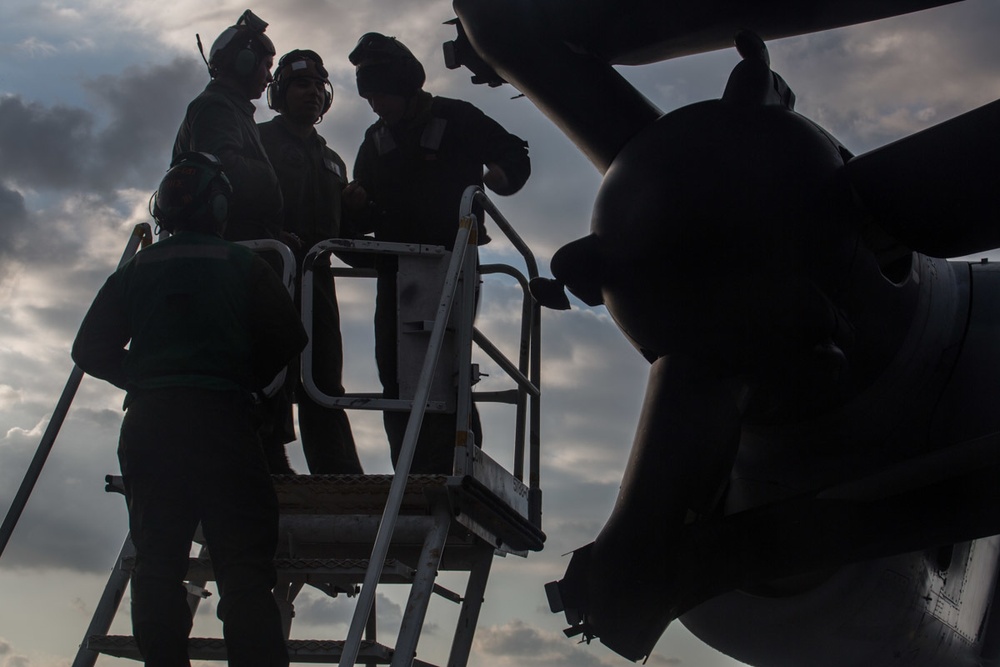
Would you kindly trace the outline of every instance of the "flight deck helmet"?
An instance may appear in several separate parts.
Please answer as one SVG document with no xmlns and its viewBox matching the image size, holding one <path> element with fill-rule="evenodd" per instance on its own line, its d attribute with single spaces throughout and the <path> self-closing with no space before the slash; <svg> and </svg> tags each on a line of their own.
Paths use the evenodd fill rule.
<svg viewBox="0 0 1000 667">
<path fill-rule="evenodd" d="M 247 9 L 234 26 L 229 27 L 218 36 L 209 52 L 208 65 L 211 76 L 215 79 L 220 73 L 230 72 L 243 79 L 251 76 L 265 57 L 275 55 L 276 51 L 272 41 L 264 33 L 268 24 Z"/>
<path fill-rule="evenodd" d="M 223 172 L 221 161 L 215 155 L 199 152 L 184 152 L 175 157 L 150 202 L 150 213 L 161 228 L 171 233 L 181 230 L 192 230 L 210 233 L 221 233 L 228 216 L 229 201 L 233 191 L 230 181 Z"/>
<path fill-rule="evenodd" d="M 322 109 L 320 113 L 320 119 L 328 112 L 332 104 L 334 93 L 328 72 L 325 68 L 321 57 L 315 52 L 311 50 L 294 50 L 281 57 L 273 75 L 273 81 L 269 86 L 267 92 L 267 101 L 269 108 L 281 112 L 285 107 L 285 100 L 289 86 L 291 80 L 298 78 L 310 78 L 322 81 L 326 90 Z"/>
<path fill-rule="evenodd" d="M 397 95 L 409 98 L 421 89 L 426 79 L 424 68 L 410 50 L 394 37 L 372 32 L 362 36 L 348 57 L 351 63 L 356 66 L 357 83 L 359 95 L 365 97 L 377 93 Z"/>
</svg>

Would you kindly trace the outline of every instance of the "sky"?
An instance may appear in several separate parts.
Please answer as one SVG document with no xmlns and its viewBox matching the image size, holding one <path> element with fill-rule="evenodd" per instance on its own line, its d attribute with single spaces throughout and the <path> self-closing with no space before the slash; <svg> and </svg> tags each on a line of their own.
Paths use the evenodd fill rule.
<svg viewBox="0 0 1000 667">
<path fill-rule="evenodd" d="M 209 80 L 194 43 L 198 32 L 207 46 L 247 8 L 244 3 L 185 0 L 5 0 L 0 7 L 0 512 L 6 513 L 71 369 L 69 346 L 93 295 L 114 267 L 135 224 L 149 221 L 147 201 L 169 163 L 170 149 L 186 105 Z M 570 551 L 593 540 L 611 510 L 632 439 L 649 368 L 618 331 L 605 310 L 574 301 L 573 311 L 543 313 L 542 484 L 547 545 L 542 553 L 496 560 L 470 664 L 503 667 L 603 667 L 628 663 L 598 644 L 581 645 L 563 636 L 564 619 L 547 611 L 542 585 L 563 575 Z M 855 153 L 865 152 L 1000 97 L 1000 52 L 995 43 L 1000 14 L 997 0 L 966 0 L 955 5 L 860 26 L 771 42 L 772 66 L 796 92 L 798 111 L 822 124 Z M 509 86 L 493 89 L 471 85 L 468 72 L 445 69 L 440 44 L 454 37 L 448 0 L 284 0 L 254 4 L 279 52 L 310 47 L 324 56 L 336 91 L 332 109 L 317 129 L 351 167 L 364 130 L 375 118 L 356 92 L 347 54 L 363 32 L 376 31 L 397 36 L 421 59 L 427 72 L 427 91 L 469 100 L 530 144 L 533 174 L 521 193 L 494 201 L 534 251 L 545 274 L 553 251 L 586 233 L 600 175 L 555 126 Z M 0 667 L 57 667 L 70 664 L 127 530 L 123 499 L 103 491 L 103 475 L 117 472 L 116 445 L 123 393 L 93 378 L 85 378 L 33 496 L 0 562 Z M 732 49 L 620 71 L 663 111 L 719 96 L 738 55 Z M 349 392 L 376 390 L 371 338 L 372 288 L 354 284 L 340 289 Z M 344 638 L 353 602 L 305 592 L 300 597 L 292 636 L 303 638 Z M 705 646 L 675 622 L 659 642 L 648 664 L 677 667 L 729 667 L 740 664 Z M 502 281 L 486 283 L 478 327 L 510 351 L 515 292 Z M 368 472 L 390 472 L 387 447 L 377 415 L 351 413 L 363 464 Z M 417 657 L 443 663 L 457 609 L 434 602 Z M 483 414 L 488 451 L 506 461 L 512 412 L 492 407 Z M 379 606 L 386 633 L 398 626 L 402 596 L 388 588 Z M 199 614 L 196 633 L 217 634 L 211 600 Z M 484 262 L 511 258 L 509 248 L 497 239 L 483 254 Z M 306 472 L 298 443 L 288 446 L 294 468 Z M 127 614 L 118 614 L 113 631 L 128 634 Z M 504 388 L 494 372 L 482 389 Z M 260 102 L 258 121 L 274 115 Z"/>
</svg>

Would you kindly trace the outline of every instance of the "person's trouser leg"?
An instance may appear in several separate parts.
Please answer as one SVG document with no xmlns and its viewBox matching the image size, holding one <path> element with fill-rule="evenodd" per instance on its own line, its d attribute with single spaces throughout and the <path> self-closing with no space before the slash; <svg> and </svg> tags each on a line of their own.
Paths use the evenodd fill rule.
<svg viewBox="0 0 1000 667">
<path fill-rule="evenodd" d="M 239 404 L 215 406 L 218 417 L 210 430 L 197 467 L 200 512 L 203 530 L 219 588 L 220 598 L 217 614 L 222 622 L 230 667 L 286 667 L 289 661 L 279 611 L 272 592 L 276 579 L 273 560 L 278 541 L 278 506 L 274 489 L 252 427 L 245 418 L 246 408 Z"/>
<path fill-rule="evenodd" d="M 119 453 L 128 506 L 131 537 L 136 549 L 136 557 L 131 579 L 131 607 L 133 630 L 140 653 L 149 667 L 188 667 L 189 662 L 187 645 L 192 623 L 184 581 L 187 573 L 191 543 L 198 521 L 195 511 L 189 500 L 187 485 L 177 469 L 163 458 L 169 447 L 159 426 L 166 415 L 155 403 L 136 401 L 126 414 L 122 429 Z"/>
<path fill-rule="evenodd" d="M 380 265 L 377 288 L 375 320 L 374 324 L 376 360 L 384 398 L 399 398 L 397 334 L 397 312 L 395 263 Z M 422 423 L 410 472 L 414 474 L 449 474 L 453 471 L 456 436 L 456 415 L 452 413 L 425 413 Z M 391 462 L 396 466 L 410 416 L 409 412 L 384 411 L 383 421 L 390 448 Z M 478 411 L 473 403 L 470 415 L 470 428 L 474 431 L 476 444 L 482 446 L 482 428 Z"/>
</svg>

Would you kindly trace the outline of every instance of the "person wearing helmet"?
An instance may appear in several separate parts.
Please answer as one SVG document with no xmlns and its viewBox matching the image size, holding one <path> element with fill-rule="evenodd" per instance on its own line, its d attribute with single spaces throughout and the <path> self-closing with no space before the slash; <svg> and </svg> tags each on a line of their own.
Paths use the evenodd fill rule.
<svg viewBox="0 0 1000 667">
<path fill-rule="evenodd" d="M 106 280 L 82 322 L 71 355 L 81 369 L 126 391 L 118 452 L 136 557 L 131 579 L 132 621 L 138 648 L 147 666 L 189 665 L 188 638 L 192 624 L 185 586 L 191 543 L 200 522 L 221 594 L 217 614 L 222 622 L 231 667 L 286 667 L 289 663 L 280 615 L 272 593 L 276 579 L 273 560 L 278 538 L 278 504 L 254 425 L 253 393 L 265 386 L 306 344 L 306 336 L 291 298 L 273 270 L 249 249 L 222 239 L 233 190 L 216 156 L 186 152 L 175 159 L 150 203 L 156 222 L 173 235 L 142 250 Z"/>
<path fill-rule="evenodd" d="M 265 32 L 268 24 L 247 9 L 235 24 L 225 29 L 212 44 L 207 62 L 211 80 L 202 93 L 191 102 L 177 134 L 173 151 L 174 156 L 187 151 L 207 152 L 218 156 L 233 186 L 230 216 L 224 238 L 232 241 L 276 239 L 293 248 L 297 241 L 283 229 L 283 200 L 276 174 L 263 147 L 254 117 L 255 108 L 253 101 L 261 97 L 272 79 L 271 70 L 276 50 Z M 261 436 L 266 452 L 279 454 L 274 473 L 291 472 L 284 457 L 284 444 L 295 440 L 294 423 L 289 409 L 292 379 L 289 373 L 288 383 L 273 396 L 262 401 L 257 408 Z"/>
<path fill-rule="evenodd" d="M 226 238 L 235 241 L 282 237 L 282 198 L 276 175 L 261 144 L 254 116 L 254 100 L 261 97 L 270 81 L 275 49 L 270 39 L 264 34 L 267 25 L 247 9 L 236 24 L 223 31 L 212 45 L 207 63 L 211 80 L 203 91 L 189 105 L 176 137 L 172 155 L 194 151 L 211 153 L 219 157 L 233 186 L 232 208 Z"/>
<path fill-rule="evenodd" d="M 299 299 L 303 261 L 308 250 L 319 241 L 341 236 L 342 210 L 341 194 L 346 184 L 346 166 L 340 156 L 328 146 L 315 127 L 332 106 L 333 89 L 321 57 L 312 50 L 293 50 L 280 58 L 267 93 L 268 105 L 280 115 L 259 125 L 261 140 L 276 171 L 283 195 L 285 230 L 294 237 L 298 270 L 296 295 Z M 300 384 L 296 388 L 300 437 L 309 470 L 311 474 L 361 474 L 362 470 L 348 417 L 344 410 L 327 408 L 315 402 Z M 327 395 L 343 395 L 342 375 L 343 355 L 339 313 L 329 259 L 314 266 L 313 333 L 313 376 L 319 388 Z M 268 452 L 274 470 L 291 471 L 282 445 Z"/>
<path fill-rule="evenodd" d="M 531 173 L 527 144 L 468 102 L 435 96 L 423 90 L 425 71 L 418 58 L 398 39 L 371 32 L 361 37 L 348 59 L 355 65 L 358 91 L 380 118 L 366 132 L 355 163 L 355 180 L 343 193 L 352 208 L 359 208 L 356 224 L 360 233 L 374 232 L 375 240 L 440 245 L 452 249 L 458 229 L 458 213 L 463 192 L 469 185 L 485 186 L 501 196 L 518 192 Z M 396 335 L 396 258 L 379 255 L 375 325 L 376 355 L 384 396 L 398 398 Z M 412 467 L 413 472 L 451 472 L 456 427 L 454 415 L 426 414 Z M 385 412 L 384 419 L 393 462 L 397 460 L 408 415 L 396 412 Z M 477 210 L 479 244 L 488 242 L 481 210 Z M 471 428 L 479 442 L 482 436 L 477 414 L 473 409 Z"/>
</svg>

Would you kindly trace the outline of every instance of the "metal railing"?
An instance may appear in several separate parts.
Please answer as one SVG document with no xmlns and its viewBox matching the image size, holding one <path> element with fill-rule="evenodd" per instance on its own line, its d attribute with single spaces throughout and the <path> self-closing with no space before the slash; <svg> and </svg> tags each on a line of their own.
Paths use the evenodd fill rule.
<svg viewBox="0 0 1000 667">
<path fill-rule="evenodd" d="M 528 291 L 528 282 L 539 275 L 536 261 L 532 252 L 480 187 L 470 186 L 463 195 L 460 210 L 460 225 L 468 228 L 466 232 L 459 230 L 454 249 L 466 248 L 475 255 L 476 207 L 481 207 L 503 233 L 524 261 L 527 275 L 506 264 L 486 264 L 478 267 L 479 275 L 500 274 L 514 278 L 523 292 L 517 362 L 509 360 L 473 323 L 476 256 L 459 265 L 472 271 L 464 283 L 469 289 L 469 296 L 458 299 L 466 313 L 455 326 L 469 325 L 468 336 L 458 335 L 458 361 L 458 409 L 462 411 L 466 395 L 477 403 L 492 402 L 513 404 L 516 408 L 513 474 L 520 481 L 527 479 L 531 506 L 530 519 L 537 528 L 541 526 L 540 456 L 540 308 Z M 312 331 L 313 323 L 314 265 L 331 253 L 372 254 L 404 256 L 443 257 L 448 252 L 440 246 L 341 239 L 330 239 L 312 246 L 304 261 L 301 298 L 303 324 L 307 331 Z M 317 385 L 313 372 L 313 342 L 311 338 L 302 354 L 302 384 L 309 396 L 321 406 L 348 409 L 371 410 L 411 410 L 422 404 L 422 411 L 441 412 L 447 410 L 444 401 L 384 398 L 381 393 L 348 392 L 342 395 L 325 394 Z M 465 353 L 473 341 L 516 384 L 513 390 L 471 393 L 471 386 L 462 387 L 462 383 L 471 379 L 471 356 Z M 332 271 L 336 277 L 375 277 L 375 272 L 369 269 L 338 268 Z M 467 415 L 457 414 L 457 423 L 465 424 Z M 451 305 L 443 315 L 447 323 Z M 452 294 L 448 298 L 449 305 L 456 296 Z"/>
<path fill-rule="evenodd" d="M 537 265 L 531 252 L 480 188 L 470 187 L 465 192 L 461 204 L 459 226 L 443 284 L 425 356 L 412 400 L 382 399 L 367 395 L 330 396 L 319 390 L 312 376 L 311 342 L 303 353 L 303 385 L 314 400 L 326 406 L 361 409 L 411 409 L 389 493 L 340 662 L 340 667 L 348 667 L 355 664 L 404 496 L 407 480 L 423 418 L 430 405 L 428 400 L 446 329 L 455 303 L 463 304 L 455 326 L 457 343 L 456 424 L 468 424 L 473 397 L 471 392 L 472 378 L 471 347 L 474 340 L 514 381 L 518 389 L 475 398 L 513 403 L 516 407 L 517 433 L 515 437 L 514 471 L 517 479 L 523 480 L 526 416 L 529 399 L 532 403 L 529 445 L 529 521 L 540 528 L 539 448 L 540 312 L 527 291 L 528 279 L 538 276 Z M 508 360 L 474 325 L 477 276 L 477 219 L 473 212 L 477 204 L 490 215 L 525 260 L 530 275 L 526 279 L 511 267 L 493 264 L 479 269 L 488 273 L 504 273 L 515 277 L 525 291 L 519 360 L 516 364 Z M 315 245 L 304 263 L 302 297 L 304 326 L 311 331 L 312 274 L 308 269 L 318 257 L 335 250 L 412 254 L 444 251 L 431 247 L 361 241 L 331 240 Z M 458 457 L 456 473 L 470 472 L 472 439 L 467 433 L 464 439 L 457 434 L 456 450 L 464 452 L 464 458 Z M 395 650 L 402 656 L 410 655 L 415 649 L 419 627 L 407 633 L 403 627 Z"/>
<path fill-rule="evenodd" d="M 430 400 L 435 370 L 439 362 L 446 331 L 451 324 L 456 329 L 456 367 L 460 370 L 455 388 L 456 424 L 469 424 L 472 401 L 509 403 L 516 406 L 513 474 L 520 483 L 524 481 L 527 455 L 528 519 L 536 528 L 541 526 L 540 455 L 539 435 L 540 413 L 540 309 L 527 290 L 529 280 L 539 275 L 533 254 L 479 187 L 469 187 L 463 195 L 454 250 L 449 256 L 443 247 L 335 239 L 322 242 L 311 249 L 303 265 L 302 316 L 307 331 L 312 331 L 313 263 L 330 252 L 343 251 L 447 258 L 448 264 L 420 373 L 412 399 L 385 399 L 379 394 L 349 394 L 331 397 L 319 390 L 312 375 L 312 342 L 304 349 L 301 367 L 304 388 L 320 405 L 353 409 L 406 410 L 410 413 L 394 475 L 340 665 L 354 665 L 373 605 L 377 585 L 401 507 L 423 417 L 428 410 L 441 412 L 450 409 L 445 401 Z M 474 324 L 479 274 L 503 274 L 515 278 L 523 292 L 518 360 L 512 363 Z M 0 557 L 8 543 L 64 421 L 84 373 L 75 366 L 0 530 Z M 505 264 L 478 265 L 476 238 L 477 219 L 473 211 L 481 206 L 525 260 L 528 276 Z M 515 384 L 515 389 L 471 394 L 476 371 L 472 363 L 472 343 L 477 344 Z M 282 282 L 293 293 L 296 270 L 293 253 L 278 241 L 262 240 L 241 243 L 256 251 L 276 251 L 280 257 Z M 123 266 L 138 250 L 153 241 L 149 223 L 137 224 L 118 265 Z M 456 473 L 465 474 L 472 470 L 473 439 L 466 430 L 456 434 L 456 444 L 463 444 L 464 458 L 456 456 Z M 113 599 L 127 582 L 113 575 L 103 597 Z M 97 653 L 85 651 L 73 665 L 92 665 Z M 434 532 L 446 534 L 450 515 L 443 511 Z M 105 632 L 113 616 L 113 610 L 93 620 Z M 407 639 L 414 650 L 422 618 L 409 621 L 416 626 Z M 269 386 L 265 393 L 273 393 L 284 381 L 283 372 Z M 335 275 L 372 275 L 371 271 L 351 269 Z M 463 304 L 456 322 L 450 323 L 454 303 Z"/>
</svg>

